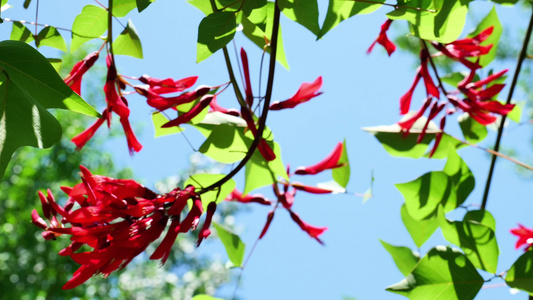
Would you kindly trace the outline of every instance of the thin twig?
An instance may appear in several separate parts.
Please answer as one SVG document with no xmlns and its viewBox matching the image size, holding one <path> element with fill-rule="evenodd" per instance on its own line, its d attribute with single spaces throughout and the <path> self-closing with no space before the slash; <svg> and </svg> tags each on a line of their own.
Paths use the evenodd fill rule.
<svg viewBox="0 0 533 300">
<path fill-rule="evenodd" d="M 377 4 L 392 7 L 396 10 L 401 9 L 411 9 L 419 11 L 424 11 L 434 13 L 438 12 L 435 10 L 433 10 L 416 7 L 412 7 L 400 5 L 396 5 L 385 3 L 378 2 L 374 1 L 364 0 L 353 0 L 351 1 L 358 2 L 374 4 Z"/>
<path fill-rule="evenodd" d="M 59 30 L 62 30 L 72 32 L 72 30 L 70 29 L 58 27 L 53 26 L 46 24 L 41 24 L 34 22 L 30 22 L 23 20 L 15 20 L 8 18 L 4 18 L 3 21 L 12 22 L 18 22 L 22 24 L 28 24 L 37 26 L 48 27 L 53 27 Z"/>
<path fill-rule="evenodd" d="M 510 104 L 518 79 L 522 64 L 525 58 L 530 38 L 533 28 L 533 4 L 532 7 L 532 13 L 526 34 L 523 42 L 521 51 L 517 61 L 517 64 L 510 88 L 506 102 L 506 104 Z M 491 184 L 495 166 L 497 156 L 493 154 L 488 174 L 483 197 L 482 200 L 481 209 L 485 209 L 487 204 L 489 191 Z M 495 144 L 494 151 L 498 152 L 503 134 L 503 129 L 506 119 L 506 115 L 503 115 L 501 119 Z"/>
</svg>

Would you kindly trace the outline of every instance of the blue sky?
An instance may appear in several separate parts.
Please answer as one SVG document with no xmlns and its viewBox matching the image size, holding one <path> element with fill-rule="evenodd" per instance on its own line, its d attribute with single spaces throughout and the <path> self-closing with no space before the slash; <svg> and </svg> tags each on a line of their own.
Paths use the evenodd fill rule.
<svg viewBox="0 0 533 300">
<path fill-rule="evenodd" d="M 414 77 L 416 58 L 399 50 L 390 57 L 378 45 L 370 56 L 365 51 L 376 37 L 389 9 L 382 8 L 373 14 L 355 17 L 344 22 L 319 41 L 306 29 L 284 18 L 282 22 L 283 38 L 290 71 L 277 67 L 273 100 L 282 100 L 292 96 L 303 82 L 311 82 L 319 76 L 323 77 L 322 95 L 292 110 L 271 112 L 267 123 L 281 146 L 283 161 L 294 167 L 313 164 L 327 155 L 339 141 L 346 139 L 353 174 L 347 190 L 351 193 L 363 193 L 368 189 L 372 170 L 375 176 L 374 197 L 364 204 L 361 198 L 349 194 L 320 196 L 298 193 L 293 209 L 308 223 L 329 228 L 322 238 L 326 246 L 320 245 L 299 228 L 285 211 L 278 211 L 268 234 L 258 245 L 244 273 L 238 295 L 245 299 L 340 299 L 343 295 L 361 299 L 399 299 L 403 297 L 385 291 L 384 288 L 404 278 L 378 240 L 417 249 L 401 222 L 399 211 L 404 199 L 393 184 L 410 181 L 429 171 L 442 169 L 446 161 L 422 159 L 416 160 L 390 157 L 373 136 L 363 131 L 361 127 L 393 124 L 399 119 L 398 99 L 409 87 Z M 141 14 L 129 13 L 143 43 L 144 60 L 127 57 L 117 57 L 119 73 L 132 76 L 147 74 L 156 78 L 199 76 L 198 84 L 218 85 L 229 81 L 221 53 L 217 53 L 200 64 L 195 64 L 197 26 L 204 15 L 185 1 L 169 1 L 159 0 Z M 130 97 L 129 101 L 134 121 L 145 125 L 140 140 L 145 149 L 130 158 L 124 140 L 115 141 L 107 148 L 115 154 L 119 164 L 131 167 L 136 177 L 149 186 L 169 176 L 178 174 L 187 167 L 192 150 L 182 137 L 178 135 L 154 139 L 150 121 L 150 110 L 140 97 Z M 497 220 L 497 238 L 501 252 L 498 273 L 508 269 L 521 252 L 514 250 L 515 239 L 508 231 L 519 222 L 527 226 L 533 226 L 530 180 L 519 176 L 511 163 L 499 159 L 489 201 L 488 208 Z M 79 13 L 86 1 L 42 1 L 39 20 L 60 27 L 71 27 L 73 14 Z M 464 149 L 459 152 L 475 175 L 476 188 L 467 201 L 471 204 L 480 204 L 490 156 L 478 149 Z M 236 216 L 236 224 L 243 229 L 241 237 L 249 249 L 261 231 L 270 208 L 253 206 L 252 210 Z M 504 137 L 503 146 L 515 148 L 524 158 L 531 154 L 529 126 L 515 126 Z M 526 29 L 527 15 L 522 8 L 497 7 L 503 26 L 510 26 L 509 34 L 513 35 Z M 238 32 L 235 41 L 237 48 L 244 47 L 248 53 L 253 83 L 257 82 L 261 51 Z M 525 293 L 512 296 L 506 286 L 482 289 L 478 297 L 482 299 L 525 299 Z M 478 20 L 492 8 L 491 2 L 477 1 L 470 4 L 474 15 L 469 18 L 463 35 L 476 28 L 471 20 Z M 420 250 L 423 254 L 436 245 L 448 245 L 438 230 Z M 228 107 L 237 107 L 231 90 L 221 95 L 219 102 Z M 202 136 L 189 127 L 185 132 L 197 149 L 203 141 Z M 330 180 L 330 173 L 304 179 L 309 184 Z M 394 37 L 407 25 L 396 21 L 389 36 Z M 492 131 L 482 145 L 486 147 L 492 146 L 496 134 Z M 446 127 L 459 136 L 458 126 L 450 118 Z M 8 38 L 11 25 L 4 23 L 1 28 L 4 39 Z M 234 291 L 233 286 L 221 289 L 220 297 L 226 297 Z M 422 96 L 418 89 L 412 107 L 419 108 Z M 514 61 L 493 67 L 497 70 L 509 67 L 513 73 Z M 3 16 L 15 19 L 20 9 L 14 8 L 10 17 L 8 10 Z M 222 246 L 215 245 L 205 252 L 223 251 Z M 35 11 L 31 10 L 23 18 L 31 20 Z M 238 187 L 243 188 L 241 175 L 236 178 Z M 320 9 L 325 12 L 328 4 L 322 1 Z M 449 218 L 459 218 L 461 214 L 449 214 Z M 269 189 L 259 191 L 271 197 Z M 502 280 L 493 280 L 490 284 L 502 284 Z M 518 100 L 524 100 L 520 93 L 514 97 Z"/>
</svg>

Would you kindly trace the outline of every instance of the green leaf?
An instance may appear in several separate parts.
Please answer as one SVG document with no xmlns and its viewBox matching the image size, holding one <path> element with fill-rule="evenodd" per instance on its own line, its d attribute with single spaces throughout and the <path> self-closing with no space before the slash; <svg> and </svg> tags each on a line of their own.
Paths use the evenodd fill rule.
<svg viewBox="0 0 533 300">
<path fill-rule="evenodd" d="M 65 41 L 56 28 L 52 26 L 49 26 L 42 29 L 39 33 L 37 37 L 36 42 L 37 47 L 43 46 L 47 46 L 55 48 L 65 52 L 67 51 L 67 47 Z"/>
<path fill-rule="evenodd" d="M 219 162 L 229 164 L 240 161 L 245 157 L 248 147 L 251 143 L 251 140 L 244 136 L 244 128 L 226 124 L 222 124 L 215 127 L 211 132 L 208 138 L 199 149 L 200 152 L 213 159 Z"/>
<path fill-rule="evenodd" d="M 406 247 L 394 246 L 387 243 L 381 240 L 380 241 L 385 249 L 389 252 L 398 268 L 402 273 L 405 276 L 409 275 L 416 265 L 419 262 L 420 258 L 419 254 Z"/>
<path fill-rule="evenodd" d="M 225 183 L 218 189 L 214 190 L 204 193 L 201 197 L 203 205 L 203 210 L 206 211 L 209 203 L 214 201 L 218 203 L 224 200 L 224 198 L 230 194 L 235 188 L 235 181 L 231 179 Z M 211 185 L 225 177 L 225 175 L 219 174 L 210 174 L 202 173 L 190 176 L 185 182 L 183 186 L 192 185 L 199 189 L 200 188 L 204 188 Z"/>
<path fill-rule="evenodd" d="M 507 115 L 507 118 L 517 123 L 520 123 L 522 114 L 522 107 L 524 104 L 524 102 L 520 102 L 518 103 L 512 103 L 515 104 L 515 105 L 511 112 L 510 111 Z"/>
<path fill-rule="evenodd" d="M 136 0 L 113 0 L 113 15 L 116 17 L 120 17 L 118 18 L 124 17 L 132 10 L 137 7 L 137 5 Z"/>
<path fill-rule="evenodd" d="M 474 210 L 472 211 L 468 211 L 465 215 L 463 219 L 463 221 L 473 221 L 488 227 L 493 231 L 495 232 L 496 228 L 495 221 L 494 217 L 486 210 Z"/>
<path fill-rule="evenodd" d="M 123 55 L 128 55 L 133 57 L 142 59 L 143 57 L 142 46 L 139 37 L 135 28 L 131 20 L 128 20 L 128 23 L 126 27 L 116 39 L 113 43 L 113 48 L 114 54 Z"/>
<path fill-rule="evenodd" d="M 267 10 L 267 17 L 266 22 L 262 25 L 256 24 L 245 16 L 243 16 L 241 22 L 243 27 L 242 31 L 246 37 L 256 44 L 260 49 L 266 49 L 269 54 L 271 51 L 270 47 L 266 44 L 265 37 L 270 41 L 272 36 L 272 26 L 273 18 L 274 2 L 268 2 L 266 6 Z M 282 64 L 288 71 L 289 67 L 284 50 L 282 34 L 281 26 L 278 32 L 278 42 L 276 56 L 276 60 L 281 64 Z"/>
<path fill-rule="evenodd" d="M 407 297 L 413 300 L 425 300 L 429 299 L 436 300 L 469 300 L 474 298 L 481 288 L 484 282 L 483 278 L 478 274 L 475 268 L 462 253 L 447 247 L 441 246 L 437 246 L 429 251 L 427 255 L 422 258 L 410 275 L 400 282 L 387 288 L 387 290 Z"/>
<path fill-rule="evenodd" d="M 411 25 L 411 33 L 416 36 L 426 40 L 432 40 L 444 43 L 448 43 L 457 39 L 460 35 L 465 24 L 468 5 L 471 0 L 419 0 L 407 2 L 406 7 L 395 10 L 386 15 L 391 19 L 396 20 L 400 19 L 407 20 Z M 408 8 L 412 6 L 418 7 L 423 10 L 416 10 Z"/>
<path fill-rule="evenodd" d="M 233 39 L 236 31 L 236 20 L 235 13 L 231 12 L 218 12 L 207 15 L 201 22 L 199 26 L 197 49 L 197 63 L 201 62 L 223 47 Z"/>
<path fill-rule="evenodd" d="M 10 37 L 10 40 L 20 41 L 22 42 L 29 43 L 34 40 L 34 37 L 31 31 L 25 26 L 20 22 L 14 20 Z"/>
<path fill-rule="evenodd" d="M 465 113 L 458 117 L 459 124 L 463 133 L 465 140 L 470 142 L 476 144 L 480 142 L 485 139 L 488 133 L 486 127 L 469 116 L 471 115 Z"/>
<path fill-rule="evenodd" d="M 528 251 L 521 255 L 507 272 L 505 279 L 506 282 L 510 287 L 522 290 L 527 292 L 531 295 L 533 295 L 533 251 Z"/>
<path fill-rule="evenodd" d="M 385 0 L 381 0 L 371 1 L 377 4 L 367 3 L 359 3 L 355 1 L 335 0 L 329 0 L 328 10 L 323 24 L 317 37 L 317 39 L 321 38 L 329 31 L 335 27 L 341 22 L 357 14 L 367 14 L 372 12 L 376 10 L 381 7 Z"/>
<path fill-rule="evenodd" d="M 217 232 L 217 234 L 222 242 L 225 248 L 229 258 L 233 265 L 237 267 L 241 267 L 244 259 L 245 249 L 245 245 L 242 241 L 239 236 L 226 229 L 217 223 L 213 222 L 213 224 Z"/>
<path fill-rule="evenodd" d="M 71 52 L 73 52 L 79 48 L 83 43 L 99 37 L 107 31 L 107 11 L 103 8 L 93 5 L 86 5 L 82 10 L 82 11 L 75 19 L 72 26 L 72 33 Z"/>
<path fill-rule="evenodd" d="M 499 4 L 510 6 L 515 4 L 519 1 L 517 0 L 490 0 L 492 1 Z"/>
<path fill-rule="evenodd" d="M 161 128 L 162 125 L 170 121 L 170 120 L 166 118 L 163 114 L 158 112 L 154 112 L 153 114 L 152 112 L 152 121 L 154 128 L 155 136 L 153 137 L 159 137 L 173 134 L 180 133 L 185 130 L 181 127 L 175 127 L 177 126 L 166 128 Z"/>
<path fill-rule="evenodd" d="M 25 86 L 19 86 L 19 84 L 6 76 L 6 73 L 0 73 L 0 99 L 1 103 L 0 110 L 0 178 L 3 177 L 5 170 L 10 159 L 15 150 L 23 146 L 30 146 L 40 148 L 47 148 L 51 146 L 60 139 L 62 130 L 60 125 L 56 119 L 46 110 L 40 102 L 25 91 Z"/>
<path fill-rule="evenodd" d="M 266 162 L 262 155 L 256 150 L 250 160 L 246 165 L 245 174 L 245 187 L 243 193 L 245 195 L 258 188 L 265 186 L 271 185 L 277 181 L 278 175 L 288 181 L 288 176 L 284 165 L 282 161 L 280 148 L 278 144 L 274 142 L 269 144 L 272 148 L 276 156 L 275 160 L 268 162 Z"/>
<path fill-rule="evenodd" d="M 332 170 L 332 176 L 335 181 L 341 186 L 345 189 L 350 179 L 350 166 L 347 153 L 346 141 L 344 139 L 343 146 L 343 151 L 339 160 L 336 164 L 343 164 L 343 166 Z"/>
<path fill-rule="evenodd" d="M 314 34 L 318 36 L 320 34 L 320 30 L 318 21 L 319 13 L 317 0 L 280 0 L 278 3 L 279 6 L 284 15 L 303 26 L 309 30 Z"/>
<path fill-rule="evenodd" d="M 477 35 L 482 31 L 492 26 L 493 26 L 493 31 L 491 35 L 487 39 L 481 43 L 482 46 L 493 45 L 489 53 L 481 56 L 479 62 L 482 67 L 487 66 L 496 56 L 497 49 L 498 43 L 502 33 L 503 29 L 498 17 L 495 7 L 494 6 L 489 13 L 478 25 L 474 32 L 470 33 L 467 37 L 472 37 Z"/>
<path fill-rule="evenodd" d="M 196 295 L 191 299 L 194 300 L 225 300 L 221 298 L 216 298 L 209 295 L 203 294 L 199 294 L 201 295 Z"/>
<path fill-rule="evenodd" d="M 443 172 L 449 176 L 454 185 L 456 197 L 456 202 L 449 201 L 444 204 L 444 209 L 446 213 L 456 208 L 462 204 L 473 190 L 475 186 L 475 180 L 474 176 L 466 164 L 460 156 L 455 151 L 450 153 L 447 162 L 444 168 Z"/>
<path fill-rule="evenodd" d="M 65 84 L 58 74 L 50 64 L 45 57 L 32 47 L 24 43 L 15 41 L 2 41 L 0 44 L 0 67 L 6 71 L 10 79 L 19 86 L 24 88 L 24 92 L 37 101 L 46 109 L 53 108 L 57 108 L 66 109 L 91 116 L 100 117 L 99 113 L 87 103 L 69 87 Z"/>
<path fill-rule="evenodd" d="M 497 267 L 499 251 L 494 231 L 489 227 L 474 221 L 467 220 L 462 222 L 458 221 L 448 221 L 445 217 L 443 209 L 439 209 L 438 216 L 441 229 L 445 239 L 450 242 L 458 246 L 462 249 L 469 260 L 475 267 L 491 273 L 495 273 Z"/>
<path fill-rule="evenodd" d="M 29 6 L 32 0 L 25 0 L 23 6 L 26 10 Z"/>
<path fill-rule="evenodd" d="M 138 9 L 138 12 L 141 12 L 148 7 L 151 3 L 155 2 L 155 0 L 136 0 L 136 4 Z"/>
<path fill-rule="evenodd" d="M 56 72 L 60 72 L 59 71 L 62 65 L 62 59 L 58 58 L 47 58 L 48 61 L 56 71 Z"/>
<path fill-rule="evenodd" d="M 439 227 L 436 212 L 427 217 L 421 220 L 417 220 L 410 216 L 406 208 L 406 205 L 404 204 L 401 209 L 401 217 L 403 222 L 405 226 L 412 238 L 416 246 L 420 248 L 431 236 L 436 230 Z"/>
<path fill-rule="evenodd" d="M 456 195 L 453 182 L 447 174 L 441 171 L 434 171 L 425 174 L 413 181 L 395 185 L 405 198 L 406 209 L 410 216 L 417 220 L 421 220 L 430 216 L 437 208 L 440 203 L 445 203 L 449 202 L 454 203 L 456 202 Z"/>
</svg>

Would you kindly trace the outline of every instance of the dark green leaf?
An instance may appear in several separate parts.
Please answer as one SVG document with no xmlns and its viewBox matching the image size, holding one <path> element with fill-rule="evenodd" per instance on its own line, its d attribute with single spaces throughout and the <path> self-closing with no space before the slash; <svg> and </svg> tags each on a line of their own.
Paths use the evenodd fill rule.
<svg viewBox="0 0 533 300">
<path fill-rule="evenodd" d="M 103 8 L 93 5 L 86 5 L 82 10 L 82 11 L 75 19 L 72 26 L 72 33 L 71 52 L 73 52 L 86 42 L 99 37 L 107 31 L 107 11 Z"/>
<path fill-rule="evenodd" d="M 113 0 L 113 15 L 120 18 L 125 16 L 132 10 L 137 7 L 136 0 Z"/>
<path fill-rule="evenodd" d="M 113 48 L 114 54 L 124 55 L 128 55 L 134 57 L 142 59 L 143 57 L 142 46 L 136 30 L 131 20 L 128 20 L 128 23 L 126 27 L 122 32 L 115 40 L 113 43 Z"/>
<path fill-rule="evenodd" d="M 27 43 L 29 43 L 34 40 L 34 37 L 31 31 L 25 26 L 20 22 L 16 21 L 12 23 L 14 24 L 13 25 L 10 37 L 11 40 L 19 41 Z"/>
<path fill-rule="evenodd" d="M 506 282 L 510 287 L 522 290 L 527 292 L 531 295 L 533 295 L 533 251 L 528 251 L 521 255 L 507 272 L 505 279 Z"/>
<path fill-rule="evenodd" d="M 473 190 L 475 186 L 475 179 L 472 173 L 466 164 L 463 160 L 457 153 L 458 152 L 452 151 L 448 157 L 448 159 L 443 171 L 449 176 L 454 185 L 455 189 L 456 197 L 456 201 L 454 202 L 448 201 L 450 202 L 443 203 L 445 212 L 449 212 L 462 204 Z"/>
<path fill-rule="evenodd" d="M 427 255 L 422 258 L 410 275 L 400 282 L 387 288 L 387 290 L 407 297 L 413 300 L 425 300 L 429 299 L 436 300 L 469 300 L 474 298 L 481 288 L 484 282 L 483 278 L 478 274 L 475 268 L 462 253 L 447 247 L 441 246 L 437 246 L 429 251 Z"/>
<path fill-rule="evenodd" d="M 490 0 L 492 1 L 499 4 L 506 5 L 510 5 L 508 6 L 516 4 L 519 1 L 517 0 Z"/>
<path fill-rule="evenodd" d="M 401 209 L 401 217 L 403 222 L 405 226 L 412 238 L 414 242 L 417 247 L 421 247 L 431 236 L 439 226 L 437 217 L 436 212 L 425 218 L 421 220 L 417 220 L 410 216 L 406 208 L 406 205 L 404 204 Z"/>
<path fill-rule="evenodd" d="M 395 185 L 405 198 L 406 207 L 407 211 L 411 217 L 417 220 L 421 220 L 428 217 L 434 213 L 440 203 L 445 203 L 449 202 L 454 203 L 456 202 L 456 195 L 453 182 L 447 174 L 441 171 L 434 171 L 425 174 L 413 181 Z"/>
<path fill-rule="evenodd" d="M 319 13 L 317 0 L 279 0 L 278 4 L 281 10 L 285 16 L 294 21 L 305 27 L 309 30 L 314 34 L 318 36 L 320 34 L 320 30 L 318 20 Z"/>
<path fill-rule="evenodd" d="M 445 217 L 443 209 L 439 209 L 438 215 L 440 228 L 446 240 L 458 246 L 462 249 L 469 260 L 475 267 L 491 273 L 495 273 L 497 267 L 499 251 L 494 231 L 489 227 L 474 221 L 448 221 Z"/>
<path fill-rule="evenodd" d="M 482 141 L 486 137 L 488 133 L 486 127 L 469 116 L 471 115 L 465 113 L 458 118 L 459 124 L 463 133 L 465 140 L 470 142 L 476 144 Z"/>
<path fill-rule="evenodd" d="M 141 12 L 148 7 L 151 3 L 155 2 L 155 0 L 136 0 L 136 4 L 139 12 Z"/>
<path fill-rule="evenodd" d="M 344 141 L 343 144 L 343 151 L 341 156 L 337 164 L 343 164 L 343 166 L 332 170 L 332 176 L 335 181 L 341 186 L 345 189 L 350 179 L 350 166 L 347 153 L 346 141 Z"/>
<path fill-rule="evenodd" d="M 213 222 L 214 227 L 216 228 L 217 234 L 222 242 L 225 248 L 229 258 L 233 265 L 237 267 L 241 267 L 243 262 L 245 251 L 245 245 L 242 241 L 239 236 L 234 234 L 217 223 Z"/>
<path fill-rule="evenodd" d="M 197 61 L 198 63 L 204 60 L 223 47 L 233 39 L 236 31 L 236 20 L 235 13 L 231 12 L 218 12 L 209 15 L 202 20 L 199 26 L 197 49 Z"/>
<path fill-rule="evenodd" d="M 56 72 L 60 72 L 59 71 L 62 65 L 62 59 L 56 58 L 47 58 L 48 61 L 56 71 Z"/>
<path fill-rule="evenodd" d="M 392 257 L 395 263 L 404 276 L 408 276 L 414 268 L 420 259 L 419 254 L 406 247 L 394 246 L 380 240 L 380 241 L 383 246 L 389 253 Z"/>
<path fill-rule="evenodd" d="M 32 0 L 25 0 L 23 6 L 26 10 L 29 6 Z"/>
<path fill-rule="evenodd" d="M 42 29 L 39 33 L 37 37 L 36 42 L 37 47 L 43 46 L 47 46 L 55 48 L 65 52 L 67 51 L 67 47 L 65 41 L 56 28 L 52 26 L 49 26 Z"/>
<path fill-rule="evenodd" d="M 335 27 L 341 22 L 357 14 L 367 14 L 372 12 L 376 10 L 381 7 L 380 3 L 384 3 L 386 0 L 381 0 L 371 1 L 375 3 L 365 3 L 353 1 L 339 0 L 329 0 L 328 10 L 323 24 L 319 34 L 316 38 L 321 38 L 329 31 Z"/>
<path fill-rule="evenodd" d="M 482 31 L 492 26 L 493 26 L 493 31 L 491 35 L 487 39 L 481 43 L 482 46 L 493 45 L 489 53 L 481 56 L 479 62 L 482 67 L 486 66 L 496 57 L 496 53 L 499 40 L 502 33 L 503 29 L 499 20 L 495 7 L 489 12 L 489 13 L 478 25 L 475 31 L 467 36 L 472 37 L 478 34 Z"/>
<path fill-rule="evenodd" d="M 209 203 L 214 201 L 218 203 L 224 200 L 224 198 L 230 194 L 234 190 L 235 186 L 235 181 L 231 179 L 225 183 L 218 189 L 203 193 L 201 197 L 204 211 L 206 211 Z M 184 186 L 192 185 L 199 189 L 204 188 L 211 185 L 225 177 L 225 175 L 219 174 L 210 174 L 202 173 L 193 175 L 185 181 Z"/>
</svg>

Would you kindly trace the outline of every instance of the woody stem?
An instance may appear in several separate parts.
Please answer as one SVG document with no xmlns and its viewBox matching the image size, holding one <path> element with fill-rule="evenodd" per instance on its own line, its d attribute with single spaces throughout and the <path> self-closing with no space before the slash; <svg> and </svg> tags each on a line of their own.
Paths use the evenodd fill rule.
<svg viewBox="0 0 533 300">
<path fill-rule="evenodd" d="M 272 94 L 274 79 L 278 38 L 280 14 L 280 11 L 276 0 L 275 4 L 272 33 L 271 44 L 271 52 L 269 66 L 269 72 L 267 82 L 267 87 L 261 115 L 258 124 L 257 132 L 252 143 L 245 156 L 237 166 L 233 170 L 220 180 L 211 185 L 200 190 L 197 194 L 201 194 L 220 187 L 238 173 L 246 164 L 249 161 L 256 150 L 262 138 L 264 130 L 266 126 L 266 121 L 270 105 Z"/>
<path fill-rule="evenodd" d="M 518 58 L 515 72 L 512 81 L 506 102 L 506 104 L 510 104 L 518 79 L 522 64 L 526 56 L 528 46 L 533 28 L 533 4 L 532 7 L 532 13 L 526 34 L 523 42 L 521 51 Z M 485 209 L 487 204 L 489 191 L 491 184 L 497 157 L 496 155 L 493 155 L 491 161 L 488 174 L 483 197 L 482 200 L 481 209 Z M 496 140 L 494 147 L 494 151 L 498 152 L 503 133 L 503 129 L 506 119 L 506 115 L 502 115 L 501 121 L 499 125 L 498 132 Z"/>
</svg>

